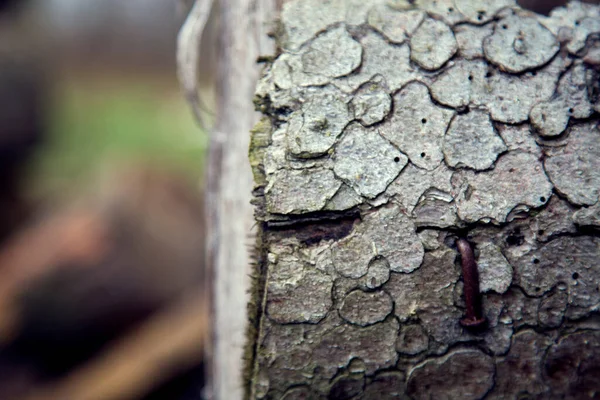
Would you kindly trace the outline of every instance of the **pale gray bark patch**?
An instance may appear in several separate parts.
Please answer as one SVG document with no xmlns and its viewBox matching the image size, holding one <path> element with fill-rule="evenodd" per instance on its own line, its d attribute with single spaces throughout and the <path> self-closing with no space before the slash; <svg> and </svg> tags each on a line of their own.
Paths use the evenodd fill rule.
<svg viewBox="0 0 600 400">
<path fill-rule="evenodd" d="M 439 359 L 427 360 L 410 371 L 408 378 L 407 393 L 416 399 L 449 398 L 447 399 L 459 398 L 467 400 L 474 400 L 482 398 L 492 387 L 494 382 L 495 366 L 491 357 L 479 351 L 473 350 L 457 350 Z"/>
<path fill-rule="evenodd" d="M 439 0 L 435 1 L 427 0 L 416 0 L 415 3 L 419 8 L 425 10 L 430 14 L 443 20 L 446 24 L 451 25 L 466 21 L 466 17 L 457 9 L 454 0 Z"/>
<path fill-rule="evenodd" d="M 266 311 L 269 318 L 278 323 L 296 323 L 303 322 L 316 323 L 323 319 L 332 305 L 331 294 L 333 282 L 330 276 L 310 266 L 305 265 L 294 257 L 290 256 L 285 258 L 281 258 L 270 266 L 270 277 L 267 292 L 267 307 Z"/>
<path fill-rule="evenodd" d="M 408 159 L 405 154 L 399 151 L 381 136 L 377 128 L 368 129 L 359 124 L 353 124 L 346 128 L 344 135 L 336 147 L 334 155 L 334 173 L 366 198 L 374 198 L 385 190 L 391 181 L 397 176 L 407 163 Z"/>
<path fill-rule="evenodd" d="M 573 126 L 569 133 L 569 137 L 566 146 L 546 150 L 546 157 L 544 164 L 547 173 L 557 190 L 566 196 L 570 202 L 579 205 L 593 205 L 598 202 L 600 194 L 600 131 L 596 123 L 587 123 Z"/>
<path fill-rule="evenodd" d="M 515 0 L 454 0 L 457 9 L 466 17 L 469 22 L 476 24 L 481 24 L 492 20 L 498 11 L 506 7 L 511 7 L 516 5 Z"/>
<path fill-rule="evenodd" d="M 369 12 L 368 17 L 368 23 L 384 35 L 391 43 L 402 44 L 414 31 L 424 19 L 425 13 L 421 10 L 412 10 L 404 11 L 396 10 L 388 5 L 374 6 Z"/>
<path fill-rule="evenodd" d="M 396 206 L 382 207 L 367 215 L 361 223 L 356 224 L 353 233 L 349 236 L 332 245 L 332 259 L 337 271 L 344 276 L 355 278 L 361 277 L 367 273 L 371 259 L 378 256 L 383 256 L 389 264 L 391 271 L 408 273 L 420 267 L 423 258 L 424 250 L 421 242 L 416 234 L 414 223 Z"/>
<path fill-rule="evenodd" d="M 515 283 L 524 289 L 529 296 L 540 296 L 558 285 L 566 285 L 569 306 L 566 315 L 572 318 L 584 315 L 596 307 L 600 301 L 600 294 L 598 290 L 600 279 L 600 271 L 595 267 L 600 253 L 600 239 L 583 235 L 576 240 L 572 237 L 560 237 L 547 243 L 538 249 L 532 250 L 521 257 L 513 264 L 515 269 Z"/>
<path fill-rule="evenodd" d="M 458 48 L 456 40 L 450 27 L 443 22 L 428 18 L 419 27 L 414 33 L 410 39 L 411 59 L 424 69 L 429 70 L 436 70 L 446 63 L 456 52 Z"/>
<path fill-rule="evenodd" d="M 390 95 L 380 83 L 381 76 L 361 86 L 351 101 L 350 106 L 353 111 L 354 117 L 360 121 L 365 126 L 369 126 L 381 121 L 390 113 L 392 99 Z"/>
<path fill-rule="evenodd" d="M 483 40 L 483 46 L 486 58 L 491 62 L 506 71 L 517 73 L 544 65 L 559 51 L 559 44 L 555 36 L 535 19 L 518 15 L 515 11 L 509 10 L 500 14 L 501 18 L 495 23 L 494 33 Z"/>
<path fill-rule="evenodd" d="M 589 100 L 587 79 L 586 78 L 587 69 L 583 64 L 577 63 L 560 79 L 557 90 L 557 94 L 550 101 L 538 103 L 532 110 L 530 114 L 531 123 L 537 130 L 541 136 L 548 137 L 558 136 L 564 132 L 571 117 L 581 119 L 590 117 L 593 112 L 593 106 Z"/>
<path fill-rule="evenodd" d="M 374 32 L 370 31 L 359 41 L 363 47 L 363 60 L 359 71 L 355 74 L 335 80 L 333 84 L 339 87 L 346 92 L 351 92 L 355 90 L 364 83 L 370 80 L 377 75 L 383 76 L 390 90 L 398 89 L 411 80 L 418 76 L 416 70 L 409 64 L 410 54 L 409 46 L 405 44 L 398 46 L 391 45 L 383 38 Z"/>
<path fill-rule="evenodd" d="M 392 300 L 388 294 L 384 291 L 366 292 L 359 289 L 353 291 L 346 295 L 339 310 L 340 315 L 344 320 L 356 325 L 365 326 L 372 325 L 383 320 L 392 312 L 393 304 Z"/>
<path fill-rule="evenodd" d="M 477 261 L 480 283 L 480 291 L 485 292 L 492 291 L 501 294 L 506 292 L 512 281 L 513 272 L 512 267 L 508 262 L 502 253 L 499 247 L 491 243 L 487 243 L 479 247 L 479 256 Z"/>
<path fill-rule="evenodd" d="M 398 320 L 389 317 L 386 321 L 366 327 L 361 327 L 345 324 L 337 327 L 323 334 L 313 351 L 312 360 L 315 364 L 322 367 L 324 376 L 333 376 L 338 368 L 346 366 L 351 358 L 359 358 L 364 362 L 366 374 L 374 374 L 377 370 L 395 365 L 398 356 L 393 345 L 398 333 L 399 327 Z M 345 339 L 340 341 L 340 337 Z"/>
<path fill-rule="evenodd" d="M 383 257 L 375 257 L 369 264 L 367 273 L 365 277 L 365 286 L 369 289 L 375 289 L 386 283 L 389 279 L 390 273 L 390 269 L 389 262 Z"/>
<path fill-rule="evenodd" d="M 516 124 L 527 120 L 531 109 L 535 104 L 550 99 L 555 90 L 559 75 L 567 66 L 569 61 L 558 56 L 553 62 L 535 73 L 531 72 L 521 76 L 512 75 L 500 72 L 488 66 L 482 61 L 459 61 L 439 76 L 431 86 L 432 97 L 441 103 L 454 108 L 461 108 L 469 105 L 473 105 L 487 108 L 493 120 L 500 122 Z"/>
<path fill-rule="evenodd" d="M 482 220 L 504 222 L 511 211 L 518 206 L 523 206 L 527 208 L 540 207 L 548 201 L 552 193 L 552 186 L 544 172 L 541 162 L 534 156 L 528 153 L 515 152 L 506 154 L 498 160 L 494 169 L 480 173 L 465 171 L 455 173 L 455 196 L 459 215 L 464 221 L 475 222 Z"/>
<path fill-rule="evenodd" d="M 274 82 L 281 88 L 287 89 L 298 86 L 322 85 L 328 83 L 331 79 L 349 74 L 361 64 L 362 48 L 348 33 L 343 24 L 320 35 L 296 53 L 285 53 L 274 62 L 273 69 Z"/>
<path fill-rule="evenodd" d="M 363 201 L 362 197 L 353 189 L 349 186 L 345 184 L 342 184 L 334 196 L 329 200 L 323 210 L 339 211 L 346 210 L 354 207 L 362 203 Z"/>
<path fill-rule="evenodd" d="M 342 182 L 335 178 L 333 171 L 328 169 L 312 170 L 291 170 L 287 169 L 278 171 L 272 176 L 268 178 L 269 183 L 265 191 L 268 212 L 279 214 L 300 213 L 320 210 L 324 208 L 328 200 L 332 198 L 339 188 Z"/>
<path fill-rule="evenodd" d="M 290 153 L 297 157 L 306 158 L 316 157 L 324 154 L 331 148 L 342 131 L 351 119 L 350 113 L 347 105 L 340 96 L 330 92 L 326 92 L 321 95 L 317 95 L 313 97 L 303 105 L 301 111 L 296 112 L 291 116 L 287 133 L 288 147 Z"/>
<path fill-rule="evenodd" d="M 535 136 L 532 132 L 531 126 L 527 124 L 515 125 L 502 124 L 498 123 L 495 126 L 507 147 L 509 151 L 521 150 L 522 151 L 528 152 L 537 156 L 541 156 L 542 152 L 535 139 Z"/>
<path fill-rule="evenodd" d="M 393 196 L 397 202 L 403 206 L 409 213 L 413 212 L 426 190 L 433 188 L 446 193 L 452 193 L 451 179 L 453 171 L 447 167 L 443 162 L 436 169 L 429 171 L 417 167 L 410 163 L 393 182 L 389 186 L 386 192 L 389 196 Z"/>
<path fill-rule="evenodd" d="M 503 141 L 496 133 L 488 114 L 484 111 L 474 110 L 465 114 L 456 115 L 451 122 L 449 127 L 444 137 L 443 146 L 444 157 L 447 164 L 452 167 L 466 167 L 478 170 L 482 170 L 489 169 L 494 163 L 499 154 L 503 153 L 507 148 Z"/>
<path fill-rule="evenodd" d="M 407 154 L 413 164 L 421 168 L 432 170 L 436 168 L 443 159 L 442 146 L 443 137 L 453 114 L 451 110 L 436 105 L 430 100 L 428 87 L 421 83 L 414 82 L 407 85 L 394 96 L 394 112 L 391 118 L 381 128 L 382 135 Z"/>
<path fill-rule="evenodd" d="M 579 210 L 573 214 L 573 222 L 579 226 L 588 227 L 600 227 L 600 202 L 595 205 L 590 207 L 584 207 Z"/>
<path fill-rule="evenodd" d="M 483 40 L 493 33 L 493 24 L 488 24 L 483 26 L 461 25 L 457 26 L 454 30 L 458 46 L 458 51 L 461 56 L 468 60 L 471 60 L 484 57 L 483 44 Z"/>
<path fill-rule="evenodd" d="M 534 233 L 535 239 L 541 242 L 546 242 L 559 235 L 575 234 L 577 230 L 572 220 L 573 219 L 574 207 L 567 202 L 561 199 L 557 196 L 553 195 L 548 204 L 540 213 L 533 217 L 530 225 Z"/>
</svg>

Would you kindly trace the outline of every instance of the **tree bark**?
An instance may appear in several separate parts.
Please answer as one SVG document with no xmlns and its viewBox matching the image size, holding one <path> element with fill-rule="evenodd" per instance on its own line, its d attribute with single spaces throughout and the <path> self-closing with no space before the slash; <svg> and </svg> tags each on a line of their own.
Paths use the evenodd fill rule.
<svg viewBox="0 0 600 400">
<path fill-rule="evenodd" d="M 276 34 L 279 51 L 263 70 L 254 101 L 264 116 L 252 131 L 250 150 L 258 228 L 257 259 L 249 317 L 256 332 L 250 332 L 245 396 L 254 399 L 428 399 L 592 398 L 600 393 L 600 327 L 597 312 L 600 305 L 600 137 L 599 124 L 600 7 L 573 2 L 545 17 L 520 9 L 511 1 L 418 1 L 293 0 L 284 5 Z M 456 243 L 459 238 L 467 270 L 472 247 L 479 272 L 463 277 Z M 480 304 L 465 304 L 462 287 L 474 276 L 479 285 L 469 282 L 469 301 Z M 465 309 L 481 314 L 464 321 Z M 224 145 L 223 157 L 234 153 Z M 237 86 L 227 96 L 240 95 Z M 222 265 L 240 265 L 240 259 Z"/>
</svg>

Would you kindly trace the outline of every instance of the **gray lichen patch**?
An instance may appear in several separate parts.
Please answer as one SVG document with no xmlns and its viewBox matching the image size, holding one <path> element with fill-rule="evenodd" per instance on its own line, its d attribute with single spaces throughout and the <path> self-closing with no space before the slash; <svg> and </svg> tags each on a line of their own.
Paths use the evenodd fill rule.
<svg viewBox="0 0 600 400">
<path fill-rule="evenodd" d="M 446 398 L 450 399 L 459 398 L 467 400 L 474 400 L 481 399 L 492 387 L 494 383 L 495 365 L 491 357 L 477 350 L 457 350 L 441 358 L 428 360 L 418 365 L 410 371 L 408 376 L 407 393 L 415 399 L 433 399 Z M 457 386 L 456 382 L 461 382 Z"/>
<path fill-rule="evenodd" d="M 539 67 L 547 63 L 559 51 L 559 44 L 555 36 L 535 19 L 518 15 L 512 11 L 503 13 L 502 18 L 497 21 L 493 34 L 484 39 L 483 46 L 486 58 L 503 70 L 514 73 L 519 73 L 530 69 Z"/>
<path fill-rule="evenodd" d="M 389 206 L 380 208 L 364 217 L 363 226 L 365 230 L 365 235 L 370 238 L 377 255 L 384 256 L 389 263 L 391 271 L 398 272 L 408 273 L 418 269 L 423 260 L 424 250 L 421 242 L 417 235 L 415 226 L 411 219 L 396 206 Z"/>
<path fill-rule="evenodd" d="M 454 0 L 457 9 L 466 17 L 469 22 L 476 24 L 481 24 L 489 21 L 503 8 L 515 6 L 515 0 Z"/>
<path fill-rule="evenodd" d="M 333 197 L 340 187 L 342 182 L 336 179 L 332 171 L 328 169 L 315 169 L 297 170 L 283 169 L 267 177 L 269 182 L 265 190 L 266 205 L 268 212 L 278 214 L 295 214 L 316 211 L 323 209 L 329 199 Z"/>
<path fill-rule="evenodd" d="M 441 192 L 450 193 L 452 192 L 451 178 L 453 173 L 443 162 L 437 168 L 432 171 L 428 171 L 417 167 L 412 164 L 408 165 L 387 189 L 387 193 L 392 196 L 411 214 L 420 200 L 427 190 L 434 189 Z"/>
<path fill-rule="evenodd" d="M 386 283 L 389 279 L 390 273 L 390 269 L 389 262 L 383 257 L 375 257 L 369 264 L 367 273 L 364 277 L 365 285 L 368 289 L 375 289 Z"/>
<path fill-rule="evenodd" d="M 452 111 L 436 105 L 432 102 L 427 88 L 423 83 L 414 82 L 407 85 L 394 96 L 394 112 L 391 118 L 381 128 L 381 134 L 407 154 L 413 164 L 421 168 L 432 170 L 438 166 L 443 158 L 442 147 L 443 136 L 453 115 Z"/>
<path fill-rule="evenodd" d="M 578 211 L 574 213 L 572 218 L 575 224 L 582 227 L 593 227 L 600 228 L 600 202 L 595 205 L 590 207 L 584 207 Z"/>
<path fill-rule="evenodd" d="M 305 73 L 322 75 L 333 78 L 345 75 L 350 73 L 360 65 L 362 54 L 362 46 L 352 38 L 346 30 L 344 24 L 340 26 L 316 37 L 301 55 L 303 70 Z"/>
<path fill-rule="evenodd" d="M 600 239 L 583 235 L 576 240 L 572 237 L 560 237 L 547 243 L 538 250 L 532 251 L 522 257 L 514 264 L 515 270 L 515 283 L 523 288 L 528 295 L 535 296 L 541 295 L 560 283 L 567 284 L 568 302 L 570 309 L 567 314 L 574 317 L 584 315 L 595 309 L 600 301 L 600 293 L 597 289 L 600 278 L 600 271 L 595 267 L 600 256 Z"/>
<path fill-rule="evenodd" d="M 381 369 L 388 368 L 395 365 L 398 356 L 395 350 L 394 343 L 398 334 L 399 326 L 398 321 L 393 318 L 389 318 L 384 321 L 367 327 L 361 327 L 349 324 L 345 324 L 335 328 L 322 335 L 313 350 L 312 361 L 323 370 L 322 375 L 332 377 L 338 369 L 346 366 L 351 358 L 360 358 L 365 363 L 365 373 L 370 375 Z"/>
<path fill-rule="evenodd" d="M 370 10 L 367 19 L 369 24 L 387 37 L 392 43 L 401 44 L 406 40 L 420 24 L 425 16 L 425 13 L 421 10 L 398 10 L 391 7 L 387 4 L 383 4 L 374 7 Z"/>
<path fill-rule="evenodd" d="M 274 63 L 272 72 L 274 81 L 280 88 L 287 89 L 297 86 L 305 86 L 325 84 L 334 78 L 346 75 L 356 69 L 361 64 L 362 46 L 349 35 L 343 24 L 320 35 L 304 47 L 297 53 L 283 53 Z"/>
<path fill-rule="evenodd" d="M 459 54 L 467 60 L 471 60 L 484 57 L 483 44 L 484 37 L 485 38 L 493 33 L 493 25 L 491 24 L 480 26 L 475 26 L 466 24 L 464 25 L 460 25 L 455 28 L 455 36 L 457 41 Z"/>
<path fill-rule="evenodd" d="M 351 109 L 353 110 L 354 118 L 358 119 L 364 126 L 369 126 L 381 121 L 390 113 L 392 98 L 381 84 L 381 76 L 379 79 L 366 83 L 357 91 L 350 104 Z"/>
<path fill-rule="evenodd" d="M 385 291 L 366 292 L 359 290 L 354 290 L 345 296 L 339 311 L 341 317 L 348 322 L 354 324 L 361 326 L 368 326 L 382 321 L 392 312 L 393 304 L 391 297 Z"/>
<path fill-rule="evenodd" d="M 448 165 L 452 167 L 468 167 L 477 170 L 482 170 L 490 168 L 494 163 L 499 154 L 507 150 L 507 148 L 503 141 L 496 133 L 488 114 L 486 112 L 478 110 L 474 110 L 465 114 L 456 115 L 451 122 L 447 132 L 444 137 L 443 151 L 445 160 Z"/>
<path fill-rule="evenodd" d="M 359 124 L 354 123 L 348 126 L 345 130 L 342 138 L 336 146 L 334 156 L 334 170 L 335 174 L 362 195 L 368 198 L 374 198 L 379 194 L 383 192 L 409 161 L 405 155 L 399 151 L 381 136 L 377 129 L 368 129 Z"/>
<path fill-rule="evenodd" d="M 495 70 L 486 65 L 484 61 L 459 61 L 441 74 L 431 86 L 431 93 L 433 98 L 441 103 L 454 108 L 462 108 L 468 105 L 473 105 L 487 108 L 493 120 L 501 122 L 514 124 L 527 121 L 531 108 L 536 104 L 550 99 L 554 92 L 560 72 L 565 68 L 568 61 L 557 56 L 553 62 L 539 71 L 518 76 L 504 73 Z"/>
<path fill-rule="evenodd" d="M 271 320 L 282 324 L 307 322 L 316 323 L 323 319 L 332 305 L 331 292 L 333 281 L 331 277 L 313 267 L 304 265 L 292 256 L 280 257 L 280 259 L 269 267 L 270 272 L 267 290 L 267 314 Z"/>
<path fill-rule="evenodd" d="M 564 132 L 571 117 L 580 119 L 587 118 L 593 113 L 593 106 L 589 100 L 589 86 L 587 77 L 588 71 L 584 64 L 576 63 L 560 80 L 557 89 L 557 94 L 551 100 L 537 104 L 532 110 L 530 116 L 531 122 L 541 136 L 548 137 L 552 137 L 557 136 Z"/>
<path fill-rule="evenodd" d="M 482 220 L 504 222 L 511 211 L 518 206 L 526 208 L 538 207 L 546 203 L 552 194 L 552 186 L 548 179 L 540 162 L 534 155 L 527 153 L 511 152 L 499 158 L 493 170 L 477 173 L 470 171 L 459 172 L 454 182 L 456 193 L 454 197 L 457 203 L 459 217 L 468 222 L 476 222 Z"/>
<path fill-rule="evenodd" d="M 417 324 L 403 324 L 401 327 L 400 332 L 396 341 L 396 349 L 399 353 L 409 355 L 416 355 L 423 352 L 428 349 L 429 343 L 429 337 L 423 328 Z"/>
<path fill-rule="evenodd" d="M 417 317 L 428 334 L 441 343 L 451 343 L 461 336 L 461 329 L 458 323 L 461 313 L 453 304 L 454 283 L 458 280 L 459 274 L 458 270 L 454 268 L 454 262 L 456 255 L 451 249 L 444 249 L 426 253 L 421 268 L 409 274 L 392 274 L 389 280 L 383 288 L 388 291 L 394 300 L 395 305 L 394 312 L 402 322 Z"/>
<path fill-rule="evenodd" d="M 419 26 L 410 39 L 411 59 L 424 69 L 429 70 L 436 70 L 446 63 L 456 52 L 458 48 L 456 40 L 452 31 L 449 26 L 440 21 L 428 18 Z"/>
<path fill-rule="evenodd" d="M 566 196 L 571 203 L 579 205 L 592 205 L 598 202 L 600 194 L 600 132 L 596 123 L 586 123 L 573 126 L 570 131 L 566 146 L 547 150 L 546 158 L 544 162 L 545 169 L 550 179 L 558 191 Z"/>
<path fill-rule="evenodd" d="M 363 201 L 362 197 L 358 194 L 352 188 L 343 183 L 333 197 L 329 200 L 323 210 L 338 211 L 347 210 L 356 206 L 362 203 Z"/>
<path fill-rule="evenodd" d="M 367 273 L 369 265 L 372 259 L 378 255 L 371 239 L 364 234 L 363 230 L 357 228 L 355 232 L 332 245 L 332 261 L 336 271 L 342 276 L 350 278 L 359 278 L 363 276 Z"/>
<path fill-rule="evenodd" d="M 506 145 L 509 151 L 513 151 L 518 150 L 528 152 L 537 156 L 541 156 L 542 152 L 535 139 L 535 137 L 529 124 L 514 125 L 502 124 L 495 124 L 496 129 Z"/>
<path fill-rule="evenodd" d="M 576 234 L 576 228 L 573 222 L 574 214 L 573 216 L 574 208 L 568 202 L 561 199 L 554 194 L 544 209 L 532 219 L 531 227 L 535 232 L 535 236 L 538 241 L 546 242 L 553 237 L 560 235 L 572 234 Z"/>
<path fill-rule="evenodd" d="M 512 281 L 513 272 L 512 267 L 501 252 L 500 248 L 492 243 L 486 243 L 478 246 L 479 252 L 479 257 L 477 262 L 480 282 L 480 290 L 483 292 L 493 291 L 501 294 L 506 292 Z"/>
<path fill-rule="evenodd" d="M 416 226 L 421 227 L 447 228 L 460 225 L 460 221 L 458 220 L 456 206 L 453 202 L 453 197 L 448 193 L 442 192 L 434 189 L 430 189 L 424 193 L 423 197 L 419 201 L 413 212 Z"/>
<path fill-rule="evenodd" d="M 371 260 L 376 257 L 384 256 L 389 265 L 391 271 L 402 272 L 411 272 L 418 268 L 423 260 L 424 250 L 420 240 L 416 234 L 414 223 L 396 206 L 382 207 L 366 215 L 361 223 L 357 224 L 351 235 L 335 243 L 332 247 L 332 260 L 337 271 L 344 276 L 354 278 L 360 278 L 367 273 Z"/>
<path fill-rule="evenodd" d="M 417 0 L 413 2 L 420 8 L 428 12 L 429 14 L 441 19 L 448 25 L 452 25 L 466 21 L 466 17 L 455 7 L 454 0 L 438 0 L 434 1 L 428 0 Z"/>
<path fill-rule="evenodd" d="M 353 92 L 364 83 L 370 81 L 374 76 L 379 75 L 385 78 L 387 85 L 390 90 L 394 90 L 398 89 L 411 80 L 419 76 L 417 72 L 410 64 L 410 51 L 408 45 L 396 45 L 390 44 L 383 38 L 375 32 L 370 31 L 359 40 L 363 48 L 363 58 L 360 70 L 346 77 L 339 78 L 332 82 L 335 85 L 346 92 Z"/>
<path fill-rule="evenodd" d="M 288 149 L 290 153 L 297 157 L 307 158 L 316 157 L 324 154 L 331 148 L 342 131 L 351 119 L 350 113 L 347 105 L 341 97 L 334 92 L 327 91 L 322 94 L 311 97 L 309 101 L 302 105 L 302 110 L 291 115 L 287 133 Z"/>
</svg>

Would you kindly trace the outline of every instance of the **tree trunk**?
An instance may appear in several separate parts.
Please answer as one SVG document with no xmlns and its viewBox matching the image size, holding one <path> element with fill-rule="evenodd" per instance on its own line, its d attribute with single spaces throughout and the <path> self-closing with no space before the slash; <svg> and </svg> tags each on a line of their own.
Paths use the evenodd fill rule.
<svg viewBox="0 0 600 400">
<path fill-rule="evenodd" d="M 600 305 L 600 133 L 598 129 L 600 44 L 600 7 L 574 2 L 546 17 L 519 9 L 512 1 L 437 1 L 293 0 L 284 5 L 276 35 L 280 52 L 264 69 L 254 101 L 264 116 L 252 131 L 250 153 L 258 227 L 257 258 L 250 313 L 252 327 L 246 371 L 247 397 L 254 399 L 379 399 L 396 398 L 433 399 L 591 398 L 600 394 L 600 325 L 597 312 Z M 220 187 L 232 195 L 249 185 L 231 183 L 242 175 L 235 167 L 222 172 L 232 176 Z M 240 124 L 237 118 L 222 122 L 220 129 L 243 137 L 250 118 Z M 226 160 L 235 153 L 225 143 L 220 165 L 243 165 L 243 160 Z M 230 281 L 221 281 L 216 294 L 230 298 Z M 248 93 L 250 88 L 232 86 L 224 98 Z M 216 266 L 242 266 L 243 257 L 232 257 Z M 240 232 L 220 244 L 227 248 L 244 237 Z M 228 207 L 226 213 L 238 213 L 243 205 Z M 237 146 L 245 146 L 241 139 L 226 137 Z M 234 16 L 224 17 L 231 23 L 242 23 Z M 230 227 L 219 220 L 221 234 Z M 229 218 L 250 218 L 246 213 Z M 238 65 L 250 68 L 251 60 Z M 234 12 L 240 18 L 247 9 Z"/>
</svg>

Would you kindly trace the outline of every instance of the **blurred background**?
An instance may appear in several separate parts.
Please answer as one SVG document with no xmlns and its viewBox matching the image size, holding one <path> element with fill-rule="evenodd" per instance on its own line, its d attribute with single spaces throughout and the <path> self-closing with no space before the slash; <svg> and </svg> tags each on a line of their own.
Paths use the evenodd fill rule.
<svg viewBox="0 0 600 400">
<path fill-rule="evenodd" d="M 175 38 L 187 10 L 186 3 L 173 0 L 0 0 L 0 399 L 110 400 L 115 399 L 199 399 L 204 381 L 202 351 L 208 328 L 203 278 L 202 180 L 207 137 L 196 125 L 175 80 Z"/>
</svg>

